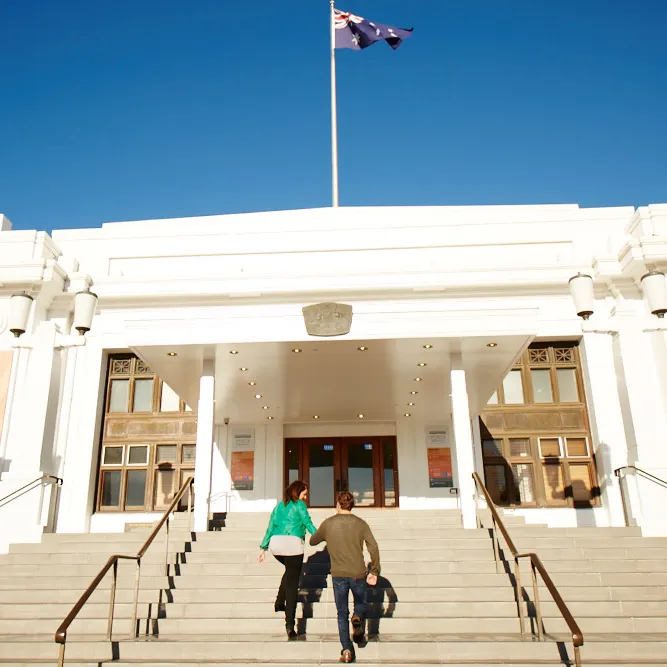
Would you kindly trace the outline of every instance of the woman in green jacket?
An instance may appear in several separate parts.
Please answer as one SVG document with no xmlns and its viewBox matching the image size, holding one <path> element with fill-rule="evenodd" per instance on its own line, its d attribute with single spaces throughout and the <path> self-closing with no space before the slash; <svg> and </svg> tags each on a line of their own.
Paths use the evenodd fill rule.
<svg viewBox="0 0 667 667">
<path fill-rule="evenodd" d="M 298 480 L 291 483 L 285 491 L 283 500 L 277 504 L 272 512 L 266 533 L 260 547 L 259 562 L 264 563 L 265 553 L 268 549 L 277 560 L 285 566 L 274 607 L 276 612 L 285 611 L 287 636 L 291 640 L 296 639 L 297 635 L 295 628 L 298 587 L 303 564 L 305 535 L 307 530 L 311 535 L 317 531 L 311 519 L 305 501 L 308 494 L 308 488 L 304 482 Z"/>
</svg>

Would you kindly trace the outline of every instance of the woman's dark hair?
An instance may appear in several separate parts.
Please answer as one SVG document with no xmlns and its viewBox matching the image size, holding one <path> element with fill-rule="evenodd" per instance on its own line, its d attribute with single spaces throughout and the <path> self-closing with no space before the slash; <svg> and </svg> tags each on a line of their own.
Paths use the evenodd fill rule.
<svg viewBox="0 0 667 667">
<path fill-rule="evenodd" d="M 299 497 L 304 490 L 307 490 L 307 486 L 304 482 L 299 480 L 294 480 L 286 489 L 284 495 L 284 502 L 287 507 L 289 502 L 295 502 L 299 500 Z"/>
</svg>

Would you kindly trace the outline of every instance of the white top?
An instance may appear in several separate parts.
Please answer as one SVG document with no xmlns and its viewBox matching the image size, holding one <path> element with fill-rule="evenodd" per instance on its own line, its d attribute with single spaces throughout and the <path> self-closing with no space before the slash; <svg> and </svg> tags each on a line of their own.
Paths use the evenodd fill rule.
<svg viewBox="0 0 667 667">
<path fill-rule="evenodd" d="M 286 535 L 275 535 L 270 538 L 269 547 L 269 551 L 274 555 L 290 556 L 297 555 L 302 555 L 304 552 L 304 541 L 298 537 Z"/>
</svg>

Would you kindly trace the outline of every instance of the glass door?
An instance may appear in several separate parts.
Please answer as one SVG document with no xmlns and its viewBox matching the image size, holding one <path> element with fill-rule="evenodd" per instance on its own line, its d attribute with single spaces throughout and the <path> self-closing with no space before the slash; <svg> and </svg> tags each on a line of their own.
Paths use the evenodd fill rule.
<svg viewBox="0 0 667 667">
<path fill-rule="evenodd" d="M 398 480 L 396 460 L 396 440 L 394 436 L 380 437 L 320 438 L 286 439 L 285 444 L 285 486 L 299 478 L 309 485 L 309 506 L 314 507 L 334 507 L 335 495 L 338 491 L 349 490 L 354 496 L 357 507 L 398 507 Z"/>
<path fill-rule="evenodd" d="M 335 492 L 340 490 L 340 445 L 338 437 L 333 439 L 303 439 L 302 443 L 303 455 L 302 453 L 304 473 L 302 477 L 309 487 L 309 506 L 314 507 L 334 507 Z"/>
</svg>

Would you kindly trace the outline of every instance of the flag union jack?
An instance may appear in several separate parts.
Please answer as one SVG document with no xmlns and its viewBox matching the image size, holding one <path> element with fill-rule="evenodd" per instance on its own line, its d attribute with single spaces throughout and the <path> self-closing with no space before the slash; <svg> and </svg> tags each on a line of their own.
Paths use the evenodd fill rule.
<svg viewBox="0 0 667 667">
<path fill-rule="evenodd" d="M 403 40 L 412 35 L 412 29 L 403 29 L 369 21 L 365 18 L 334 8 L 335 48 L 340 49 L 344 48 L 358 50 L 364 49 L 379 41 L 384 41 L 395 50 L 399 47 Z"/>
</svg>

